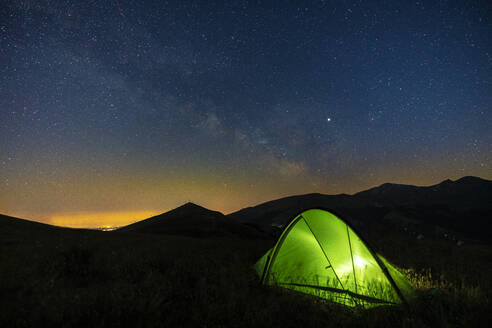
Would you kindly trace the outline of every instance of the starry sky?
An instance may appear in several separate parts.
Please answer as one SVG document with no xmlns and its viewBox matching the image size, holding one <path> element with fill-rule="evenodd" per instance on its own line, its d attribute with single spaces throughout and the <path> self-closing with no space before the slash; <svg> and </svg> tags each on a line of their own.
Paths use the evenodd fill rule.
<svg viewBox="0 0 492 328">
<path fill-rule="evenodd" d="M 0 13 L 0 213 L 66 226 L 89 227 L 122 225 L 160 213 L 189 201 L 226 213 L 284 196 L 306 193 L 354 193 L 386 182 L 427 185 L 471 175 L 492 179 L 492 11 L 488 1 L 263 1 L 35 0 L 3 0 Z"/>
</svg>

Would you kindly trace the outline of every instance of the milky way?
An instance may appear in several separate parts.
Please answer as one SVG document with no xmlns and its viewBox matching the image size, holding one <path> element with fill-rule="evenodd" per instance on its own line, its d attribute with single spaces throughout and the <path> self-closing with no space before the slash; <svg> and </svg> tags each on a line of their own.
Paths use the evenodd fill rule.
<svg viewBox="0 0 492 328">
<path fill-rule="evenodd" d="M 0 7 L 0 212 L 50 223 L 75 226 L 120 225 L 192 201 L 213 209 L 229 212 L 267 200 L 300 193 L 351 193 L 386 182 L 426 185 L 470 175 L 492 179 L 492 60 L 492 25 L 488 1 L 453 2 L 443 1 L 364 1 L 360 2 L 302 1 L 275 2 L 245 1 L 15 1 Z"/>
</svg>

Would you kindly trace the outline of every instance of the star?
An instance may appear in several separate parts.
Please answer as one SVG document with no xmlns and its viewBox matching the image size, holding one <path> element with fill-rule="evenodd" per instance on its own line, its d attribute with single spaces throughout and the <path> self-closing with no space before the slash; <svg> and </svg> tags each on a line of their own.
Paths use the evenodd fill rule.
<svg viewBox="0 0 492 328">
<path fill-rule="evenodd" d="M 55 1 L 38 1 L 35 9 L 5 0 L 0 15 L 1 59 L 0 82 L 0 214 L 15 210 L 34 218 L 89 211 L 105 213 L 120 206 L 128 211 L 127 220 L 135 221 L 134 211 L 165 210 L 182 202 L 195 201 L 216 210 L 233 211 L 287 194 L 356 192 L 379 182 L 402 182 L 427 186 L 461 174 L 492 178 L 489 161 L 491 130 L 486 124 L 491 121 L 489 77 L 492 73 L 492 66 L 483 65 L 491 60 L 490 25 L 484 15 L 486 4 L 442 6 L 426 5 L 425 10 L 413 10 L 423 5 L 401 5 L 397 2 L 381 7 L 374 1 L 324 5 L 308 8 L 285 4 L 280 20 L 270 5 L 246 1 L 224 7 L 221 2 L 153 1 L 85 1 L 83 7 L 54 5 Z M 220 188 L 220 181 L 227 182 L 227 189 Z M 104 222 L 109 226 L 121 225 L 117 222 Z"/>
</svg>

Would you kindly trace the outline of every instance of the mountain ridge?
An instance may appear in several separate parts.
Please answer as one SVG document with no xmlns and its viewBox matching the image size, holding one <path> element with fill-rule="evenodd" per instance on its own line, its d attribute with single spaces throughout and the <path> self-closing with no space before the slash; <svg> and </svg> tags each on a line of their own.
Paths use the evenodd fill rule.
<svg viewBox="0 0 492 328">
<path fill-rule="evenodd" d="M 472 176 L 466 176 L 454 181 L 448 179 L 436 184 L 428 186 L 417 186 L 401 184 L 387 183 L 350 195 L 342 194 L 335 195 L 315 194 L 307 194 L 286 197 L 266 202 L 231 213 L 228 216 L 244 223 L 248 223 L 263 231 L 270 233 L 274 230 L 285 225 L 292 218 L 304 210 L 315 207 L 329 209 L 340 215 L 347 221 L 358 227 L 363 227 L 376 222 L 383 222 L 406 230 L 425 231 L 428 235 L 430 230 L 443 231 L 452 231 L 456 234 L 463 234 L 476 239 L 492 240 L 492 181 Z"/>
<path fill-rule="evenodd" d="M 252 228 L 226 216 L 220 212 L 211 210 L 191 202 L 187 202 L 179 207 L 152 217 L 134 223 L 117 229 L 118 232 L 131 232 L 160 234 L 181 235 L 193 237 L 229 237 L 233 236 L 250 238 L 261 237 L 261 233 Z"/>
<path fill-rule="evenodd" d="M 333 195 L 317 193 L 288 196 L 247 207 L 226 215 L 218 211 L 211 210 L 190 201 L 174 209 L 120 228 L 115 231 L 126 231 L 185 235 L 197 237 L 214 236 L 241 236 L 256 237 L 260 235 L 253 228 L 268 233 L 284 225 L 297 214 L 309 208 L 326 208 L 334 211 L 356 226 L 363 226 L 375 221 L 379 221 L 402 226 L 407 229 L 408 224 L 433 226 L 444 231 L 452 230 L 457 231 L 461 230 L 469 234 L 479 234 L 492 242 L 492 213 L 492 181 L 474 176 L 465 176 L 454 181 L 447 179 L 431 186 L 418 186 L 402 184 L 387 183 L 352 194 L 337 194 Z M 38 222 L 0 215 L 0 222 L 4 227 L 16 229 L 29 225 L 35 228 L 60 228 Z"/>
</svg>

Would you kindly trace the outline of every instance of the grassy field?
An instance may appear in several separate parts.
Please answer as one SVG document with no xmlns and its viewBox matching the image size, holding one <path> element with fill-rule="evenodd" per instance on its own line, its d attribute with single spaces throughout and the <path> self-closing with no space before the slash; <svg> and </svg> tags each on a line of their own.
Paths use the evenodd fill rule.
<svg viewBox="0 0 492 328">
<path fill-rule="evenodd" d="M 56 229 L 0 229 L 0 327 L 71 327 L 75 326 L 96 327 L 156 326 L 161 327 L 434 327 L 471 327 L 488 326 L 492 285 L 492 247 L 482 245 L 466 245 L 459 247 L 449 242 L 408 239 L 396 233 L 389 233 L 380 227 L 368 233 L 373 245 L 392 262 L 404 268 L 419 289 L 419 297 L 408 306 L 379 307 L 371 310 L 352 309 L 279 288 L 260 286 L 252 265 L 274 242 L 269 240 L 217 238 L 211 239 L 130 233 Z"/>
</svg>

